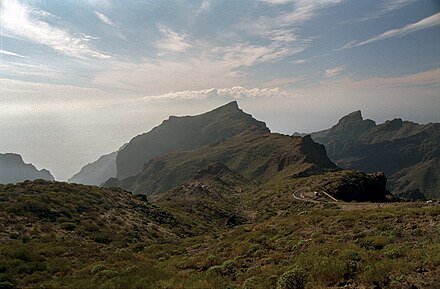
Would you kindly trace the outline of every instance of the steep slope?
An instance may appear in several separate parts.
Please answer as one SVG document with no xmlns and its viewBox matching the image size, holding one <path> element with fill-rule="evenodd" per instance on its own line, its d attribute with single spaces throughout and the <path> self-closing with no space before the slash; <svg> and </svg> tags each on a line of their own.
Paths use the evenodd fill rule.
<svg viewBox="0 0 440 289">
<path fill-rule="evenodd" d="M 389 187 L 394 193 L 407 195 L 412 191 L 418 190 L 426 195 L 440 197 L 440 181 L 438 177 L 429 177 L 421 181 L 417 175 L 420 171 L 416 167 L 420 166 L 424 167 L 423 163 L 429 162 L 432 171 L 440 171 L 439 163 L 430 161 L 440 157 L 440 123 L 431 123 L 424 125 L 396 119 L 377 125 L 372 120 L 363 120 L 359 110 L 342 118 L 336 125 L 329 129 L 311 134 L 314 140 L 325 145 L 329 156 L 338 166 L 347 169 L 355 169 L 367 172 L 382 171 L 390 178 Z M 410 179 L 419 179 L 410 186 L 406 185 Z"/>
<path fill-rule="evenodd" d="M 70 183 L 76 183 L 90 185 L 100 185 L 110 178 L 115 177 L 116 175 L 116 160 L 117 152 L 113 152 L 102 156 L 97 160 L 82 167 L 80 171 L 71 177 L 68 181 Z"/>
<path fill-rule="evenodd" d="M 236 101 L 230 103 L 206 113 L 200 115 L 179 117 L 172 116 L 167 120 L 147 133 L 139 135 L 132 139 L 124 148 L 120 150 L 116 157 L 117 173 L 117 179 L 123 179 L 135 175 L 141 172 L 144 164 L 152 158 L 174 152 L 193 150 L 208 145 L 214 144 L 228 138 L 246 131 L 263 132 L 269 131 L 264 123 L 256 120 L 250 115 L 243 112 L 238 106 Z"/>
<path fill-rule="evenodd" d="M 223 163 L 232 170 L 257 183 L 265 182 L 279 175 L 292 176 L 305 176 L 328 170 L 336 170 L 337 168 L 327 157 L 324 147 L 316 143 L 309 137 L 294 137 L 266 132 L 254 132 L 245 133 L 231 137 L 217 144 L 205 147 L 192 151 L 173 153 L 153 159 L 146 163 L 142 171 L 139 175 L 122 180 L 112 179 L 106 182 L 105 186 L 118 186 L 130 191 L 143 194 L 152 195 L 163 192 L 183 183 L 194 175 L 196 171 L 213 162 Z"/>
<path fill-rule="evenodd" d="M 435 158 L 403 169 L 397 173 L 393 175 L 391 181 L 394 185 L 394 191 L 402 192 L 401 197 L 409 199 L 440 198 L 440 158 Z M 423 192 L 420 192 L 421 188 L 423 188 Z"/>
<path fill-rule="evenodd" d="M 54 178 L 49 171 L 45 169 L 37 170 L 34 165 L 30 164 L 25 164 L 20 154 L 10 153 L 1 154 L 0 152 L 0 183 L 15 183 L 27 180 L 43 179 L 50 180 L 54 180 Z"/>
</svg>

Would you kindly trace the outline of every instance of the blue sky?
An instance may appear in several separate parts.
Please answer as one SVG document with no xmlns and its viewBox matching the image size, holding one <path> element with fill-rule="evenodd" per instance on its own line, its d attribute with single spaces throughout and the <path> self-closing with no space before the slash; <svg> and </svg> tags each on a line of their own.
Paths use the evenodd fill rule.
<svg viewBox="0 0 440 289">
<path fill-rule="evenodd" d="M 435 0 L 252 0 L 155 1 L 139 0 L 122 1 L 110 0 L 1 0 L 0 91 L 1 129 L 9 140 L 0 140 L 0 151 L 16 151 L 44 166 L 62 167 L 56 160 L 45 159 L 48 150 L 43 141 L 40 149 L 32 147 L 32 141 L 24 137 L 16 139 L 9 132 L 19 130 L 23 136 L 32 131 L 56 140 L 73 142 L 77 150 L 88 150 L 68 169 L 70 173 L 82 163 L 115 149 L 136 134 L 146 131 L 171 114 L 195 114 L 235 99 L 242 108 L 268 123 L 272 130 L 287 133 L 325 129 L 344 114 L 360 108 L 365 116 L 380 121 L 397 117 L 421 122 L 440 121 L 440 3 Z M 98 144 L 95 149 L 86 148 L 87 139 L 84 135 L 66 136 L 81 132 L 83 127 L 96 134 Z M 118 131 L 102 132 L 102 125 L 117 127 Z M 59 173 L 64 178 L 69 174 L 65 170 Z M 59 149 L 59 155 L 67 153 Z"/>
</svg>

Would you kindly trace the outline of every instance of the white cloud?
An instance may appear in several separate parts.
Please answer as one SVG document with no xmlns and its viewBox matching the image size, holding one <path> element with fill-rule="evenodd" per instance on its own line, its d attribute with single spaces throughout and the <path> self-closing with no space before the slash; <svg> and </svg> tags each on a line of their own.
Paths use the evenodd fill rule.
<svg viewBox="0 0 440 289">
<path fill-rule="evenodd" d="M 117 28 L 117 25 L 109 18 L 105 15 L 99 12 L 95 11 L 94 13 L 99 20 L 105 24 L 106 24 L 114 28 Z"/>
<path fill-rule="evenodd" d="M 203 0 L 199 8 L 196 13 L 196 15 L 199 15 L 204 13 L 210 10 L 211 6 L 211 0 Z"/>
<path fill-rule="evenodd" d="M 340 66 L 338 67 L 337 67 L 330 69 L 325 70 L 325 77 L 330 78 L 330 77 L 334 77 L 338 75 L 343 71 L 345 70 L 345 68 L 344 66 Z"/>
<path fill-rule="evenodd" d="M 172 52 L 183 52 L 193 46 L 187 39 L 187 35 L 178 33 L 167 27 L 163 25 L 159 25 L 158 28 L 161 34 L 162 34 L 162 38 L 156 42 L 156 48 L 160 50 L 164 50 Z"/>
<path fill-rule="evenodd" d="M 90 47 L 88 42 L 95 37 L 82 34 L 72 34 L 67 30 L 53 26 L 46 22 L 33 18 L 32 13 L 34 9 L 15 0 L 2 0 L 2 9 L 1 13 L 2 25 L 2 32 L 4 36 L 20 39 L 48 46 L 57 51 L 67 55 L 82 58 L 88 57 L 103 58 L 109 58 L 109 56 L 95 50 Z M 44 16 L 41 10 L 38 16 Z"/>
<path fill-rule="evenodd" d="M 189 51 L 185 57 L 171 60 L 163 58 L 156 61 L 145 59 L 135 63 L 131 62 L 115 61 L 105 71 L 94 78 L 92 83 L 104 87 L 110 87 L 118 90 L 142 94 L 159 95 L 170 91 L 199 90 L 209 87 L 230 87 L 238 85 L 249 86 L 259 85 L 247 77 L 248 68 L 261 63 L 271 62 L 304 50 L 304 47 L 279 47 L 274 45 L 262 46 L 243 44 L 223 47 L 215 46 L 199 41 L 194 43 L 194 48 Z"/>
<path fill-rule="evenodd" d="M 30 58 L 26 56 L 25 56 L 12 52 L 0 49 L 0 54 L 11 56 L 22 58 Z"/>
<path fill-rule="evenodd" d="M 415 23 L 409 24 L 401 28 L 389 30 L 381 34 L 361 42 L 353 41 L 343 46 L 341 49 L 347 49 L 361 46 L 375 42 L 391 38 L 401 37 L 413 32 L 432 27 L 440 24 L 440 12 L 433 15 L 423 19 Z"/>
<path fill-rule="evenodd" d="M 308 61 L 304 59 L 298 59 L 290 62 L 293 64 L 301 64 L 309 62 Z"/>
<path fill-rule="evenodd" d="M 281 89 L 277 87 L 273 88 L 250 88 L 250 89 L 239 86 L 237 86 L 230 88 L 213 88 L 201 90 L 190 90 L 174 92 L 170 92 L 165 94 L 148 96 L 142 99 L 146 101 L 165 100 L 193 100 L 216 99 L 220 98 L 231 99 L 265 98 L 293 97 L 297 96 L 293 92 Z"/>
<path fill-rule="evenodd" d="M 354 22 L 358 22 L 371 20 L 379 18 L 391 12 L 402 8 L 417 1 L 418 0 L 388 0 L 380 4 L 380 10 L 376 11 L 377 12 L 372 13 L 365 17 L 357 20 Z"/>
</svg>

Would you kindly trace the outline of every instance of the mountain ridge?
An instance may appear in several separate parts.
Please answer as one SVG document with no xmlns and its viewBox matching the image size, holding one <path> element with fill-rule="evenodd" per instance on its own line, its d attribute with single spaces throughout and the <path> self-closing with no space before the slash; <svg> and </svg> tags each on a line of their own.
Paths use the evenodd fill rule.
<svg viewBox="0 0 440 289">
<path fill-rule="evenodd" d="M 39 170 L 31 163 L 27 164 L 24 162 L 22 156 L 18 154 L 14 153 L 0 153 L 0 183 L 15 183 L 27 180 L 43 179 L 50 180 L 54 180 L 53 176 L 47 169 L 43 169 Z"/>
<path fill-rule="evenodd" d="M 341 118 L 338 123 L 329 129 L 316 132 L 310 134 L 314 140 L 325 145 L 329 157 L 339 166 L 345 169 L 355 169 L 367 172 L 382 171 L 388 176 L 390 189 L 398 195 L 405 196 L 411 195 L 411 191 L 417 190 L 428 197 L 440 197 L 440 177 L 436 175 L 427 179 L 427 172 L 440 171 L 439 163 L 429 161 L 440 158 L 440 123 L 420 124 L 398 118 L 377 125 L 373 120 L 363 119 L 360 111 L 355 111 Z M 416 168 L 420 163 L 425 163 L 422 169 L 409 169 L 412 167 Z M 410 179 L 418 179 L 418 182 L 410 182 Z M 405 186 L 404 183 L 412 183 L 412 186 Z M 426 182 L 421 181 L 424 177 Z"/>
</svg>

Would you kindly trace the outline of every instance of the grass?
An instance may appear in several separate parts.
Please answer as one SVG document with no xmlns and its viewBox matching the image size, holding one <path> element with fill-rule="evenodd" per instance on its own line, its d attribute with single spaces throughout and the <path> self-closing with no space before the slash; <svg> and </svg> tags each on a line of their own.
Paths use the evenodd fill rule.
<svg viewBox="0 0 440 289">
<path fill-rule="evenodd" d="M 398 203 L 388 207 L 345 210 L 333 206 L 298 203 L 291 200 L 273 208 L 270 214 L 261 213 L 262 218 L 231 228 L 220 228 L 212 232 L 194 231 L 177 217 L 152 204 L 123 191 L 86 186 L 36 181 L 14 186 L 0 186 L 0 219 L 0 288 L 114 288 L 201 289 L 214 288 L 279 289 L 300 282 L 304 288 L 361 287 L 401 288 L 401 283 L 421 287 L 440 281 L 440 208 L 436 206 L 424 206 L 419 203 Z M 280 200 L 288 199 L 291 194 L 287 189 L 275 191 Z M 28 204 L 34 206 L 26 210 Z"/>
</svg>

